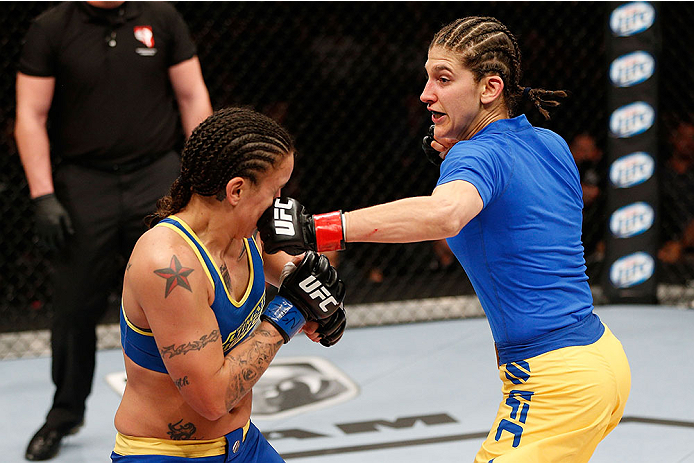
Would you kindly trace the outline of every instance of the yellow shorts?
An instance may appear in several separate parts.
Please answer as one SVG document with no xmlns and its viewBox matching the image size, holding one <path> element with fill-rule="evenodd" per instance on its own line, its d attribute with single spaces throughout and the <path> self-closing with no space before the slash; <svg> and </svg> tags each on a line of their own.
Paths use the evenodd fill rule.
<svg viewBox="0 0 694 463">
<path fill-rule="evenodd" d="M 164 457 L 197 458 L 220 456 L 227 454 L 228 441 L 238 444 L 245 441 L 251 425 L 250 419 L 244 426 L 233 431 L 226 435 L 215 439 L 205 440 L 175 440 L 141 437 L 135 437 L 122 434 L 118 432 L 116 436 L 115 446 L 112 456 L 112 461 L 130 461 L 134 460 L 153 461 L 142 456 L 157 456 L 159 461 L 165 461 Z M 231 448 L 232 452 L 236 454 L 236 450 Z"/>
<path fill-rule="evenodd" d="M 631 376 L 627 358 L 619 341 L 606 326 L 605 332 L 599 340 L 590 345 L 561 348 L 523 361 L 507 363 L 499 367 L 503 397 L 493 427 L 476 456 L 475 463 L 529 463 L 556 462 L 569 463 L 588 462 L 598 444 L 620 422 L 630 390 Z"/>
</svg>

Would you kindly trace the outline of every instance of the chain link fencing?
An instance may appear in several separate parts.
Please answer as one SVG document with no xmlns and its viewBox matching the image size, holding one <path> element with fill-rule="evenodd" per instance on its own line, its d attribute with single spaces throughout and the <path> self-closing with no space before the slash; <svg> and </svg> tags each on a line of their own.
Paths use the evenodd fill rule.
<svg viewBox="0 0 694 463">
<path fill-rule="evenodd" d="M 425 158 L 419 144 L 431 121 L 419 97 L 425 81 L 424 65 L 429 41 L 441 26 L 461 16 L 496 16 L 517 36 L 523 56 L 523 85 L 570 91 L 571 95 L 547 123 L 531 107 L 521 107 L 532 123 L 559 132 L 571 145 L 585 184 L 596 193 L 585 209 L 584 234 L 588 272 L 597 303 L 601 303 L 602 237 L 606 231 L 603 190 L 607 175 L 603 153 L 607 144 L 608 64 L 605 49 L 609 4 L 601 2 L 182 2 L 174 3 L 191 29 L 214 108 L 236 105 L 251 107 L 277 119 L 295 136 L 298 151 L 295 173 L 283 193 L 298 199 L 311 211 L 349 210 L 409 196 L 430 194 L 439 173 Z M 37 246 L 28 189 L 13 139 L 15 97 L 14 82 L 21 43 L 32 19 L 56 2 L 0 2 L 0 39 L 3 51 L 0 57 L 0 181 L 2 224 L 0 255 L 0 334 L 0 359 L 45 352 L 52 314 L 49 256 Z M 661 183 L 661 242 L 658 295 L 660 303 L 692 308 L 694 303 L 694 154 L 694 50 L 694 32 L 686 21 L 694 16 L 694 6 L 686 2 L 663 2 L 660 6 L 662 41 L 660 65 L 660 173 L 677 168 L 677 180 Z M 443 241 L 402 245 L 351 244 L 335 260 L 348 287 L 347 304 L 351 326 L 483 315 L 468 279 Z M 100 340 L 100 347 L 118 346 L 118 282 L 116 282 Z"/>
</svg>

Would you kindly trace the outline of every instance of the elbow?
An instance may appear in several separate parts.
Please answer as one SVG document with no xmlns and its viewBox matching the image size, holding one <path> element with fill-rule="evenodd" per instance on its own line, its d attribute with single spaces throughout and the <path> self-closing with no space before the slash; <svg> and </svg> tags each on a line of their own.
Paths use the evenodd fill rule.
<svg viewBox="0 0 694 463">
<path fill-rule="evenodd" d="M 214 409 L 216 410 L 211 410 L 206 414 L 201 414 L 204 418 L 208 420 L 213 422 L 218 420 L 225 416 L 229 413 L 227 410 L 223 409 Z"/>
<path fill-rule="evenodd" d="M 209 421 L 216 421 L 228 414 L 224 398 L 220 394 L 216 394 L 211 390 L 191 390 L 184 393 L 184 398 L 194 411 Z"/>
<path fill-rule="evenodd" d="M 176 94 L 176 100 L 180 107 L 185 108 L 205 107 L 209 106 L 211 107 L 209 95 L 204 84 L 195 88 L 190 88 L 183 90 L 179 90 Z"/>
<path fill-rule="evenodd" d="M 463 224 L 459 221 L 452 217 L 446 217 L 441 223 L 439 227 L 440 233 L 440 238 L 445 239 L 453 237 L 459 234 L 465 224 Z"/>
<path fill-rule="evenodd" d="M 436 229 L 437 239 L 443 239 L 452 237 L 458 235 L 462 229 L 467 223 L 456 204 L 452 202 L 445 201 L 438 204 L 433 222 Z"/>
<path fill-rule="evenodd" d="M 213 403 L 202 403 L 197 405 L 199 406 L 194 406 L 195 411 L 207 420 L 210 421 L 216 421 L 220 419 L 228 414 L 228 410 L 224 407 L 224 401 L 220 400 Z"/>
</svg>

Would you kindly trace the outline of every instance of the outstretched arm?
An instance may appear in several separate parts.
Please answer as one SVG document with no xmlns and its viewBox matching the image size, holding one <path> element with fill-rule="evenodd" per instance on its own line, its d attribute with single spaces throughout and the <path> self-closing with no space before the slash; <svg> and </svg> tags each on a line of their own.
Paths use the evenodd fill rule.
<svg viewBox="0 0 694 463">
<path fill-rule="evenodd" d="M 258 227 L 267 253 L 284 251 L 294 254 L 307 249 L 323 251 L 344 249 L 344 242 L 405 243 L 444 239 L 457 235 L 464 226 L 482 210 L 483 202 L 476 188 L 469 182 L 458 180 L 439 185 L 430 196 L 412 197 L 345 213 L 338 211 L 326 214 L 310 215 L 302 205 L 290 198 L 276 198 L 273 204 L 259 220 Z"/>
<path fill-rule="evenodd" d="M 438 186 L 430 196 L 406 198 L 345 213 L 345 228 L 344 233 L 345 241 L 352 242 L 404 243 L 443 239 L 457 235 L 464 226 L 481 211 L 483 204 L 476 188 L 467 181 L 454 181 Z"/>
</svg>

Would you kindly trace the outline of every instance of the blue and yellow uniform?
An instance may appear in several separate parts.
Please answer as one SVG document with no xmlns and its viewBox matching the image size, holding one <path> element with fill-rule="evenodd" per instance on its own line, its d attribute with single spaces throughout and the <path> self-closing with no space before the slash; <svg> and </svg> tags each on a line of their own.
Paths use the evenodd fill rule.
<svg viewBox="0 0 694 463">
<path fill-rule="evenodd" d="M 214 289 L 215 296 L 211 308 L 218 322 L 225 356 L 235 346 L 248 336 L 256 325 L 264 308 L 265 294 L 265 281 L 262 258 L 254 238 L 244 240 L 250 270 L 249 285 L 240 301 L 235 301 L 229 292 L 208 250 L 188 225 L 175 215 L 160 221 L 155 227 L 166 227 L 176 232 L 188 243 L 197 256 Z M 113 462 L 182 461 L 190 459 L 201 462 L 216 463 L 235 460 L 243 461 L 279 462 L 283 461 L 254 425 L 250 422 L 245 426 L 217 439 L 199 441 L 178 441 L 117 435 L 115 449 L 111 456 Z M 140 328 L 131 323 L 121 306 L 120 325 L 122 346 L 126 355 L 134 362 L 144 368 L 162 373 L 168 373 L 161 357 L 151 330 Z"/>
<path fill-rule="evenodd" d="M 230 294 L 210 256 L 210 254 L 187 224 L 174 215 L 160 221 L 155 227 L 166 227 L 175 231 L 191 246 L 201 263 L 214 289 L 215 295 L 211 308 L 215 314 L 220 330 L 225 355 L 237 344 L 248 335 L 259 319 L 263 309 L 265 297 L 265 283 L 262 258 L 254 239 L 243 239 L 249 261 L 250 271 L 249 285 L 240 301 L 235 301 Z M 121 306 L 120 326 L 121 330 L 121 341 L 125 354 L 139 366 L 163 373 L 167 372 L 151 331 L 137 327 L 129 322 Z"/>
<path fill-rule="evenodd" d="M 483 210 L 456 235 L 446 241 L 466 271 L 489 321 L 496 346 L 504 396 L 494 426 L 477 456 L 476 462 L 523 462 L 562 461 L 566 455 L 573 455 L 571 461 L 587 461 L 600 440 L 615 427 L 621 418 L 630 388 L 630 371 L 622 346 L 594 312 L 581 241 L 583 199 L 578 170 L 566 142 L 552 131 L 533 127 L 523 115 L 515 118 L 499 120 L 488 125 L 472 137 L 453 146 L 442 164 L 438 185 L 462 179 L 475 186 L 483 202 Z"/>
</svg>

